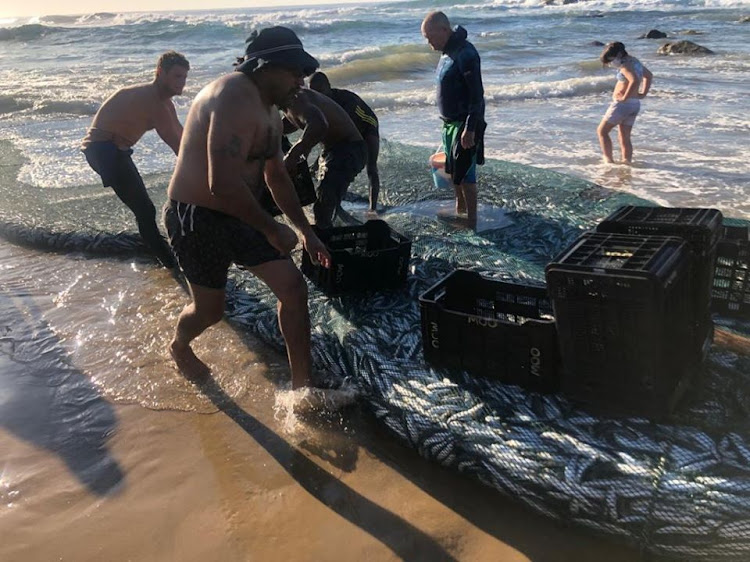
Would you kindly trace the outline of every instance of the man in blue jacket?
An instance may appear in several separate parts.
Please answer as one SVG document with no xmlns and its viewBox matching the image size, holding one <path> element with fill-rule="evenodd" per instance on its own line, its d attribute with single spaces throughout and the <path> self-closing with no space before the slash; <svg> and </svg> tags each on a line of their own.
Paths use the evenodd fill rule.
<svg viewBox="0 0 750 562">
<path fill-rule="evenodd" d="M 475 48 L 467 39 L 467 31 L 459 25 L 452 31 L 448 17 L 442 12 L 437 11 L 426 15 L 421 27 L 422 34 L 433 49 L 442 53 L 437 69 L 437 102 L 443 125 L 442 134 L 443 146 L 446 156 L 446 172 L 452 176 L 456 199 L 456 213 L 459 218 L 465 218 L 469 227 L 476 228 L 477 214 L 476 164 L 483 164 L 483 135 L 485 126 L 484 117 L 485 104 L 479 56 Z"/>
</svg>

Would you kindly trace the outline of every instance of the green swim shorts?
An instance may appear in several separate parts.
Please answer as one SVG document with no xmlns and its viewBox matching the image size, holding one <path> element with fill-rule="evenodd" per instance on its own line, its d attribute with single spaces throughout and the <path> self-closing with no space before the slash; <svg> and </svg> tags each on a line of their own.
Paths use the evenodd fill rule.
<svg viewBox="0 0 750 562">
<path fill-rule="evenodd" d="M 463 130 L 464 121 L 449 121 L 443 123 L 442 134 L 442 148 L 446 155 L 446 171 L 455 169 L 450 160 L 455 152 L 453 149 L 455 143 L 460 143 L 460 134 Z M 473 151 L 470 166 L 463 177 L 460 183 L 476 183 L 476 175 L 477 155 L 476 151 Z"/>
</svg>

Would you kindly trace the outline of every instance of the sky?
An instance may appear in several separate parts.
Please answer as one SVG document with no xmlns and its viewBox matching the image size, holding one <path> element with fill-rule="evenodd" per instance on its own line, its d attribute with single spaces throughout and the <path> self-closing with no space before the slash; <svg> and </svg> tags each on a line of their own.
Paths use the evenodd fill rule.
<svg viewBox="0 0 750 562">
<path fill-rule="evenodd" d="M 59 0 L 0 0 L 0 18 L 52 15 L 85 14 L 99 12 L 107 12 L 120 13 L 126 11 L 144 12 L 186 10 L 211 9 L 246 7 L 268 7 L 307 4 L 355 3 L 363 0 L 283 0 L 279 1 L 267 0 L 116 0 L 67 0 L 63 3 Z"/>
</svg>

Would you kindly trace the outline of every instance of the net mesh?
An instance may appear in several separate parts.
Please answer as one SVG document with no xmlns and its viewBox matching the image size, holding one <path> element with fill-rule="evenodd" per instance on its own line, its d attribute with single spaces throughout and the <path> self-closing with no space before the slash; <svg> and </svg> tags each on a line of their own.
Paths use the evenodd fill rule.
<svg viewBox="0 0 750 562">
<path fill-rule="evenodd" d="M 710 350 L 704 375 L 692 387 L 668 424 L 637 417 L 613 419 L 589 414 L 559 395 L 542 395 L 468 374 L 435 369 L 423 361 L 418 295 L 456 268 L 471 269 L 491 278 L 544 285 L 544 266 L 582 233 L 621 205 L 643 205 L 649 202 L 561 174 L 505 162 L 491 161 L 480 170 L 480 213 L 503 216 L 502 225 L 472 234 L 429 216 L 432 202 L 452 199 L 450 190 L 433 187 L 427 166 L 428 150 L 384 142 L 381 148 L 381 202 L 388 208 L 383 217 L 394 230 L 412 239 L 412 258 L 406 286 L 400 291 L 355 294 L 332 298 L 311 287 L 309 300 L 315 369 L 328 385 L 349 381 L 359 389 L 364 404 L 393 434 L 427 458 L 475 478 L 547 516 L 619 538 L 648 553 L 695 560 L 746 559 L 750 553 L 750 357 L 716 345 Z M 60 192 L 1 182 L 0 232 L 13 240 L 61 250 L 81 250 L 111 254 L 144 250 L 131 228 L 132 218 L 108 189 L 91 186 Z M 226 313 L 231 322 L 281 350 L 283 346 L 273 296 L 264 284 L 240 270 L 231 271 Z M 366 178 L 360 177 L 350 190 L 347 208 L 355 216 L 366 204 Z M 717 319 L 728 333 L 749 334 L 749 321 Z M 166 177 L 149 178 L 155 203 L 160 204 Z"/>
</svg>

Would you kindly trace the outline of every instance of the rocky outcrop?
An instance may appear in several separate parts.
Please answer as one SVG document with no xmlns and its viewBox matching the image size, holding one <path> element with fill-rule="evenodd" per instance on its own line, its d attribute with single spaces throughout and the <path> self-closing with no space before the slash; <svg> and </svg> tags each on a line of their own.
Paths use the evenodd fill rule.
<svg viewBox="0 0 750 562">
<path fill-rule="evenodd" d="M 647 38 L 648 39 L 657 39 L 666 38 L 667 34 L 663 32 L 656 29 L 652 29 L 647 33 L 643 35 L 640 36 L 639 39 Z"/>
<path fill-rule="evenodd" d="M 715 53 L 709 49 L 687 40 L 680 40 L 682 41 L 670 42 L 664 44 L 658 49 L 657 53 L 661 55 L 677 54 L 696 55 L 711 55 Z"/>
<path fill-rule="evenodd" d="M 703 35 L 704 33 L 705 32 L 695 30 L 693 29 L 686 29 L 688 30 L 683 30 L 679 32 L 678 31 L 678 35 Z"/>
<path fill-rule="evenodd" d="M 741 23 L 750 23 L 750 16 L 743 16 L 738 20 L 740 24 Z"/>
</svg>

